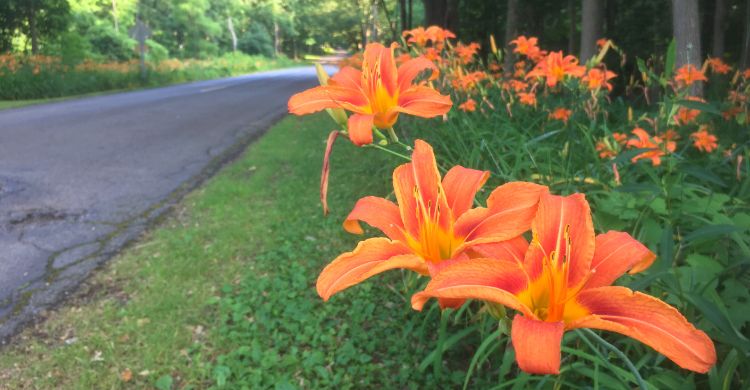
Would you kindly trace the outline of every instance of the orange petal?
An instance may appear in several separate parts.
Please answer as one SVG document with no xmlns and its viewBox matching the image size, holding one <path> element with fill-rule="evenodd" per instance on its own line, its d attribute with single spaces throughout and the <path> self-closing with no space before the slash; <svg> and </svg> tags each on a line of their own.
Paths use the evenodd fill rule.
<svg viewBox="0 0 750 390">
<path fill-rule="evenodd" d="M 514 261 L 520 265 L 523 266 L 524 257 L 529 245 L 525 238 L 523 236 L 519 236 L 512 239 L 495 243 L 481 244 L 470 247 L 470 252 L 476 253 L 476 257 L 480 257 Z"/>
<path fill-rule="evenodd" d="M 563 322 L 547 322 L 541 321 L 521 315 L 516 315 L 513 320 L 511 332 L 512 343 L 516 354 L 516 359 L 519 366 L 524 372 L 535 374 L 559 374 L 561 351 L 561 342 L 565 327 Z"/>
<path fill-rule="evenodd" d="M 394 48 L 397 47 L 397 43 L 393 42 L 389 47 L 382 51 L 382 56 L 380 60 L 380 76 L 383 84 L 390 95 L 393 96 L 397 94 L 398 86 L 398 72 L 393 53 Z"/>
<path fill-rule="evenodd" d="M 643 271 L 654 262 L 656 255 L 645 246 L 626 233 L 613 231 L 596 236 L 596 245 L 591 266 L 591 275 L 586 284 L 586 288 L 591 288 L 610 285 L 628 270 L 631 274 Z"/>
<path fill-rule="evenodd" d="M 410 253 L 410 250 L 401 244 L 382 237 L 368 239 L 359 243 L 354 251 L 342 254 L 325 267 L 317 279 L 316 289 L 319 295 L 326 301 L 334 294 L 351 286 L 359 283 L 374 275 L 391 269 L 400 268 L 409 269 L 424 274 L 428 271 L 422 259 Z"/>
<path fill-rule="evenodd" d="M 439 71 L 432 61 L 430 61 L 423 57 L 419 57 L 410 60 L 401 65 L 398 69 L 398 75 L 399 89 L 403 91 L 408 89 L 411 85 L 414 79 L 424 70 L 431 70 L 431 75 L 430 79 L 434 79 L 439 75 Z"/>
<path fill-rule="evenodd" d="M 431 298 L 462 299 L 477 299 L 501 304 L 533 316 L 530 311 L 515 295 L 527 288 L 528 284 L 526 276 L 522 268 L 516 262 L 512 261 L 493 259 L 471 259 L 456 262 L 444 268 L 433 277 L 424 290 L 412 296 L 412 307 L 417 310 L 421 310 L 426 302 Z"/>
<path fill-rule="evenodd" d="M 428 208 L 428 214 L 435 214 L 434 208 L 438 207 L 439 224 L 444 230 L 448 230 L 451 222 L 451 216 L 444 190 L 441 192 L 441 179 L 432 147 L 427 143 L 417 138 L 412 155 L 412 161 L 411 166 L 414 183 L 414 187 L 410 188 L 410 192 L 407 196 L 415 197 L 415 191 L 418 198 L 415 206 Z M 416 210 L 405 210 L 404 212 L 409 212 L 423 215 Z"/>
<path fill-rule="evenodd" d="M 393 171 L 393 185 L 395 194 L 400 212 L 402 222 L 407 232 L 413 237 L 419 237 L 419 222 L 417 218 L 417 211 L 416 198 L 414 195 L 414 188 L 416 188 L 415 180 L 411 163 L 407 163 L 399 166 Z"/>
<path fill-rule="evenodd" d="M 367 98 L 358 90 L 336 86 L 329 85 L 315 87 L 293 95 L 288 102 L 288 109 L 290 113 L 297 115 L 303 115 L 313 113 L 328 108 L 342 108 L 350 111 L 359 112 L 364 112 L 363 108 L 369 104 Z"/>
<path fill-rule="evenodd" d="M 361 88 L 362 72 L 359 70 L 348 66 L 343 68 L 328 80 L 330 84 L 340 86 L 357 90 Z"/>
<path fill-rule="evenodd" d="M 445 192 L 449 207 L 451 208 L 454 218 L 458 218 L 466 211 L 471 208 L 473 202 L 477 191 L 482 187 L 489 177 L 489 172 L 470 169 L 459 166 L 453 166 L 447 173 L 442 182 L 442 185 Z"/>
<path fill-rule="evenodd" d="M 372 196 L 361 198 L 356 204 L 344 222 L 344 229 L 349 232 L 355 234 L 363 233 L 358 221 L 363 221 L 374 227 L 379 229 L 391 239 L 397 241 L 405 242 L 403 231 L 403 225 L 398 207 L 392 201 L 377 197 Z"/>
<path fill-rule="evenodd" d="M 577 302 L 593 314 L 567 324 L 569 328 L 592 328 L 617 332 L 640 341 L 656 350 L 683 368 L 705 374 L 716 363 L 716 352 L 712 341 L 705 333 L 697 329 L 691 324 L 675 308 L 656 298 L 624 287 L 608 286 L 583 290 L 576 298 Z"/>
<path fill-rule="evenodd" d="M 320 189 L 320 199 L 323 207 L 323 211 L 324 215 L 327 215 L 329 210 L 327 202 L 328 182 L 330 166 L 329 167 L 330 156 L 334 142 L 339 134 L 339 131 L 335 130 L 330 132 L 328 137 L 326 147 L 324 154 L 321 176 Z"/>
<path fill-rule="evenodd" d="M 550 255 L 554 251 L 559 255 L 560 263 L 569 262 L 568 286 L 576 286 L 589 272 L 595 246 L 595 236 L 589 206 L 583 194 L 574 194 L 566 197 L 551 195 L 546 193 L 541 196 L 538 211 L 532 223 L 532 230 L 534 235 L 539 241 L 539 245 L 531 245 L 526 255 L 525 263 L 531 279 L 536 279 L 541 273 L 544 254 Z M 565 231 L 569 226 L 569 231 L 571 247 L 566 243 Z M 565 259 L 569 249 L 570 259 Z"/>
<path fill-rule="evenodd" d="M 443 115 L 448 112 L 452 106 L 451 97 L 442 95 L 437 91 L 431 88 L 424 86 L 415 86 L 399 94 L 397 111 L 407 114 L 427 118 Z"/>
<path fill-rule="evenodd" d="M 348 118 L 348 126 L 349 138 L 355 145 L 360 146 L 372 143 L 373 139 L 372 128 L 374 119 L 374 115 L 354 114 Z"/>
<path fill-rule="evenodd" d="M 397 81 L 398 74 L 394 58 L 393 59 L 392 48 L 387 48 L 379 43 L 369 43 L 365 49 L 362 68 L 364 73 L 371 79 L 364 84 L 370 83 L 371 84 L 362 86 L 367 90 L 379 83 L 383 85 L 391 96 L 395 95 L 398 86 Z"/>
<path fill-rule="evenodd" d="M 532 183 L 520 182 L 510 182 L 496 188 L 488 199 L 488 208 L 478 208 L 472 209 L 463 214 L 456 222 L 455 231 L 458 236 L 466 238 L 465 246 L 471 246 L 483 243 L 495 242 L 507 240 L 520 235 L 529 229 L 532 221 L 537 211 L 540 196 L 547 193 L 547 187 Z"/>
</svg>

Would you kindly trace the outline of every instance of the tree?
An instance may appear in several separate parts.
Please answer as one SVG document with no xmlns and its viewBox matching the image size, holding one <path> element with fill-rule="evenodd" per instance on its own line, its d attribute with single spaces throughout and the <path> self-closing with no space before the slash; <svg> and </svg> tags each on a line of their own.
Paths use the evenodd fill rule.
<svg viewBox="0 0 750 390">
<path fill-rule="evenodd" d="M 698 4 L 698 0 L 672 0 L 672 9 L 673 32 L 675 43 L 675 66 L 678 68 L 688 64 L 700 69 L 702 60 L 700 25 L 700 18 Z M 691 93 L 697 96 L 702 96 L 702 83 L 694 83 Z"/>
<path fill-rule="evenodd" d="M 725 0 L 715 0 L 715 4 L 713 24 L 712 57 L 723 57 L 725 49 L 725 30 L 726 8 L 726 4 Z"/>
<path fill-rule="evenodd" d="M 70 8 L 67 0 L 3 0 L 0 9 L 0 49 L 6 50 L 10 49 L 13 36 L 18 29 L 31 40 L 31 53 L 36 54 L 40 51 L 41 39 L 55 36 L 65 31 L 70 21 Z"/>
<path fill-rule="evenodd" d="M 510 43 L 518 34 L 518 0 L 508 0 L 507 5 L 506 20 L 504 41 L 505 51 L 506 55 L 504 59 L 504 72 L 512 72 L 513 66 L 515 60 Z"/>
<path fill-rule="evenodd" d="M 568 43 L 568 53 L 576 53 L 576 35 L 577 30 L 576 25 L 576 17 L 575 0 L 568 0 L 567 8 L 569 20 Z"/>
<path fill-rule="evenodd" d="M 742 41 L 741 51 L 740 66 L 744 69 L 750 68 L 750 0 L 745 0 L 745 7 L 744 30 Z"/>
<path fill-rule="evenodd" d="M 459 14 L 458 10 L 459 0 L 423 0 L 425 12 L 425 25 L 436 25 L 453 31 L 457 31 Z"/>
<path fill-rule="evenodd" d="M 582 11 L 582 29 L 581 34 L 580 61 L 587 61 L 595 55 L 597 50 L 596 41 L 602 37 L 602 28 L 604 5 L 602 0 L 583 0 Z"/>
</svg>

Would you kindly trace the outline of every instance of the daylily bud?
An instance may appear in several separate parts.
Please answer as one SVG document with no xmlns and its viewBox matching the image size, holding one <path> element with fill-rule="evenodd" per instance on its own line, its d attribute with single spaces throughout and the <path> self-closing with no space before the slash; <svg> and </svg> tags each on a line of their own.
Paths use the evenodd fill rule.
<svg viewBox="0 0 750 390">
<path fill-rule="evenodd" d="M 498 52 L 498 48 L 497 48 L 495 39 L 493 35 L 490 35 L 490 44 L 491 50 L 493 54 L 497 54 Z"/>
<path fill-rule="evenodd" d="M 343 109 L 335 108 L 329 108 L 325 110 L 337 124 L 343 128 L 347 128 L 347 123 L 348 117 Z M 328 74 L 320 63 L 316 63 L 315 66 L 316 72 L 320 85 L 324 86 L 328 85 L 329 78 Z"/>
<path fill-rule="evenodd" d="M 346 113 L 343 109 L 337 108 L 335 109 L 325 109 L 328 113 L 338 125 L 345 129 L 347 128 L 347 125 L 348 117 Z"/>
<path fill-rule="evenodd" d="M 489 314 L 494 318 L 500 321 L 507 319 L 507 312 L 505 306 L 492 302 L 485 302 L 485 305 Z"/>
<path fill-rule="evenodd" d="M 315 63 L 315 67 L 317 76 L 320 83 L 320 85 L 324 86 L 328 84 L 329 75 L 328 74 L 324 69 L 320 63 Z"/>
</svg>

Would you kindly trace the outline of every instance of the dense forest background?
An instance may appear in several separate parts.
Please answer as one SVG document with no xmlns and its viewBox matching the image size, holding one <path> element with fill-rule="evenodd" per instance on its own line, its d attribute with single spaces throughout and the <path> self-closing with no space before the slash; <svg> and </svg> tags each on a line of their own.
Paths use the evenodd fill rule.
<svg viewBox="0 0 750 390">
<path fill-rule="evenodd" d="M 497 1 L 475 0 L 3 0 L 0 4 L 0 52 L 13 52 L 59 55 L 74 61 L 83 57 L 107 60 L 125 60 L 137 56 L 134 26 L 139 17 L 150 31 L 149 52 L 152 57 L 205 58 L 239 50 L 248 54 L 300 56 L 306 53 L 320 54 L 335 49 L 356 49 L 369 40 L 398 39 L 402 30 L 422 25 L 436 24 L 454 30 L 462 41 L 479 41 L 486 49 L 490 33 L 503 42 L 519 34 L 538 36 L 545 48 L 579 54 L 585 59 L 597 37 L 609 37 L 630 56 L 644 58 L 662 54 L 675 34 L 697 35 L 699 42 L 688 36 L 692 49 L 701 58 L 709 55 L 748 67 L 750 40 L 750 0 L 513 0 Z M 678 31 L 680 26 L 688 26 L 687 32 Z"/>
</svg>

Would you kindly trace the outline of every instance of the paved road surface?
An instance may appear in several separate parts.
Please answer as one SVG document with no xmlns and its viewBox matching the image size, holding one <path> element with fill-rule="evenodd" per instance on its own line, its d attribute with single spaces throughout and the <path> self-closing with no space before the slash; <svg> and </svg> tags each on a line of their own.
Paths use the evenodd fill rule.
<svg viewBox="0 0 750 390">
<path fill-rule="evenodd" d="M 225 161 L 235 155 L 254 137 L 286 113 L 286 103 L 291 94 L 317 84 L 313 67 L 268 72 L 244 76 L 0 111 L 0 264 L 0 340 L 6 339 L 41 310 L 58 301 L 85 278 L 90 271 L 117 252 L 124 244 L 138 236 L 151 221 Z"/>
</svg>

